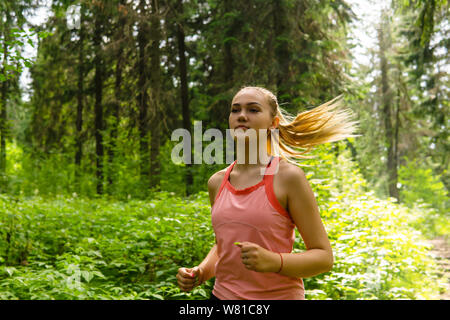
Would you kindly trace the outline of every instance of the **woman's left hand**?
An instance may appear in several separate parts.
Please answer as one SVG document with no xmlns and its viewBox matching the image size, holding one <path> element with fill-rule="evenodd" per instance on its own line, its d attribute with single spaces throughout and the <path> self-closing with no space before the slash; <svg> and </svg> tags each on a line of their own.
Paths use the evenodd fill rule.
<svg viewBox="0 0 450 320">
<path fill-rule="evenodd" d="M 263 248 L 257 244 L 249 242 L 243 242 L 241 243 L 235 243 L 241 250 L 241 258 L 243 263 L 247 269 L 259 272 L 277 272 L 279 269 L 281 264 L 281 260 L 278 254 Z"/>
</svg>

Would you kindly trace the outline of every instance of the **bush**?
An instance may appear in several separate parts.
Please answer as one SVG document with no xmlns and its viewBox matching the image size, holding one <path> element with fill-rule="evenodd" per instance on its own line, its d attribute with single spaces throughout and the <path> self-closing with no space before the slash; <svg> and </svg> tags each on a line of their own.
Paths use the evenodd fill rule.
<svg viewBox="0 0 450 320">
<path fill-rule="evenodd" d="M 111 196 L 93 199 L 64 191 L 64 195 L 52 196 L 61 185 L 70 186 L 70 180 L 64 158 L 56 155 L 44 164 L 52 164 L 53 168 L 39 171 L 33 180 L 32 160 L 22 155 L 20 148 L 13 145 L 9 162 L 10 190 L 15 190 L 15 196 L 0 195 L 0 299 L 205 299 L 210 295 L 214 282 L 214 278 L 187 294 L 177 287 L 175 276 L 179 267 L 191 267 L 200 263 L 214 243 L 208 192 L 199 192 L 187 198 L 181 198 L 173 192 L 154 192 L 145 200 L 134 199 L 139 192 L 136 175 L 129 174 L 138 167 L 118 167 L 120 184 L 115 186 Z M 336 158 L 325 146 L 319 146 L 315 151 L 317 158 L 305 161 L 303 169 L 314 191 L 320 211 L 334 251 L 335 261 L 332 271 L 312 278 L 304 279 L 307 299 L 434 299 L 446 285 L 436 276 L 436 264 L 428 253 L 430 248 L 424 236 L 449 233 L 448 217 L 426 203 L 414 201 L 420 193 L 411 194 L 405 204 L 397 204 L 395 199 L 380 200 L 369 191 L 365 181 L 346 150 Z M 165 177 L 162 181 L 163 186 L 173 186 L 181 193 L 180 174 Z M 305 247 L 298 232 L 294 252 L 301 252 Z M 85 191 L 95 187 L 87 179 L 84 183 Z M 430 203 L 435 201 L 430 190 L 425 197 Z M 201 176 L 208 177 L 208 168 L 200 168 Z M 170 169 L 170 161 L 164 161 L 163 172 Z M 167 157 L 170 147 L 166 145 L 163 154 Z M 31 196 L 38 187 L 43 191 Z M 196 187 L 200 188 L 199 178 Z M 430 181 L 429 186 L 437 185 Z"/>
<path fill-rule="evenodd" d="M 182 199 L 161 191 L 148 200 L 113 201 L 109 199 L 64 198 L 60 196 L 48 200 L 38 197 L 26 198 L 0 197 L 0 277 L 0 299 L 203 299 L 208 298 L 215 280 L 210 280 L 190 293 L 183 293 L 177 286 L 175 276 L 179 267 L 196 265 L 205 257 L 214 242 L 213 232 L 211 227 L 209 198 L 206 192 L 201 192 L 189 198 Z M 433 298 L 439 290 L 434 263 L 427 252 L 427 247 L 421 234 L 410 227 L 407 219 L 411 209 L 399 207 L 393 202 L 377 200 L 368 193 L 356 199 L 339 194 L 334 196 L 321 211 L 335 254 L 335 263 L 332 271 L 313 278 L 304 279 L 307 299 L 410 299 Z M 295 251 L 305 250 L 300 237 L 295 244 Z"/>
</svg>

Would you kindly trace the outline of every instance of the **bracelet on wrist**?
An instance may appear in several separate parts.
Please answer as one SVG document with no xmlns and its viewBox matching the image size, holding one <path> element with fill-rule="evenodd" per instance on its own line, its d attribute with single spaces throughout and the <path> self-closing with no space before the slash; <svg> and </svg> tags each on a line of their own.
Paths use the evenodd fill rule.
<svg viewBox="0 0 450 320">
<path fill-rule="evenodd" d="M 281 259 L 280 263 L 280 267 L 278 271 L 275 273 L 280 273 L 283 267 L 283 258 L 281 254 L 282 253 L 278 253 L 280 256 L 280 261 Z"/>
</svg>

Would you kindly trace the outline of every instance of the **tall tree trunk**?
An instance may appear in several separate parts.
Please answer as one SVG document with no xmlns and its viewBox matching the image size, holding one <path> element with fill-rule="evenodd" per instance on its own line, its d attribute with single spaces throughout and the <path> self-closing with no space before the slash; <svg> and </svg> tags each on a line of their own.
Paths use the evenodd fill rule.
<svg viewBox="0 0 450 320">
<path fill-rule="evenodd" d="M 279 98 L 279 102 L 282 102 L 282 96 L 288 92 L 287 87 L 287 81 L 289 77 L 289 65 L 291 62 L 287 39 L 286 40 L 287 34 L 286 35 L 287 29 L 286 25 L 287 16 L 282 2 L 278 0 L 274 0 L 273 5 L 273 17 L 275 40 L 275 54 L 277 65 L 276 81 L 277 91 L 277 95 Z"/>
<path fill-rule="evenodd" d="M 110 135 L 110 147 L 108 150 L 108 159 L 109 165 L 108 184 L 110 190 L 113 183 L 113 176 L 116 171 L 113 169 L 114 163 L 114 159 L 116 155 L 118 128 L 120 120 L 120 113 L 122 98 L 122 91 L 121 89 L 122 83 L 124 60 L 123 54 L 124 50 L 124 37 L 126 18 L 125 13 L 121 11 L 125 9 L 125 0 L 120 0 L 119 6 L 120 8 L 119 12 L 118 29 L 116 41 L 118 42 L 118 47 L 116 53 L 116 61 L 115 78 L 114 91 L 115 101 L 113 105 L 113 114 L 114 120 Z"/>
<path fill-rule="evenodd" d="M 5 177 L 6 173 L 6 147 L 7 125 L 7 115 L 6 111 L 7 105 L 7 100 L 8 80 L 2 82 L 1 95 L 1 101 L 0 108 L 1 106 L 0 117 L 0 136 L 1 134 L 0 143 L 0 175 Z"/>
<path fill-rule="evenodd" d="M 0 192 L 6 192 L 7 188 L 6 163 L 6 138 L 8 134 L 7 121 L 7 111 L 6 113 L 7 104 L 8 80 L 2 82 L 1 94 L 0 109 Z"/>
<path fill-rule="evenodd" d="M 102 104 L 103 82 L 103 65 L 101 41 L 102 41 L 102 24 L 101 17 L 98 12 L 95 21 L 95 26 L 93 39 L 95 51 L 94 63 L 95 71 L 94 81 L 95 101 L 95 106 L 94 110 L 95 116 L 95 124 L 96 156 L 96 167 L 97 189 L 97 194 L 103 194 L 103 139 L 102 135 L 103 127 L 103 108 Z"/>
<path fill-rule="evenodd" d="M 223 45 L 223 61 L 221 85 L 219 87 L 220 91 L 219 94 L 222 94 L 235 86 L 234 79 L 236 64 L 233 53 L 232 48 L 235 42 L 228 40 Z M 218 128 L 220 128 L 224 137 L 226 137 L 226 131 L 228 128 L 228 119 L 231 101 L 226 98 L 222 98 L 218 102 L 213 113 L 213 117 Z M 234 21 L 226 26 L 225 39 L 231 39 L 237 37 L 241 29 L 241 27 L 237 21 L 233 20 Z M 229 13 L 233 11 L 235 3 L 231 0 L 224 0 L 223 5 L 224 13 Z M 227 143 L 222 143 L 222 154 L 224 155 L 224 159 L 226 162 L 227 147 Z"/>
<path fill-rule="evenodd" d="M 7 119 L 7 110 L 8 90 L 9 80 L 6 80 L 1 83 L 0 108 L 0 192 L 7 192 L 6 162 L 6 138 L 8 134 Z M 3 37 L 5 41 L 3 41 L 3 62 L 5 67 L 8 54 L 8 48 L 6 44 L 9 36 L 9 32 L 8 27 L 10 22 L 9 18 L 9 14 L 7 12 L 7 20 L 5 24 L 5 28 L 3 30 Z M 5 68 L 3 66 L 2 71 L 6 77 Z"/>
<path fill-rule="evenodd" d="M 139 90 L 138 97 L 139 119 L 138 125 L 139 127 L 140 151 L 140 172 L 141 178 L 146 186 L 149 179 L 149 163 L 148 132 L 148 92 L 147 94 L 148 86 L 148 80 L 146 47 L 148 43 L 148 38 L 149 32 L 147 19 L 145 13 L 145 0 L 141 0 L 139 4 L 139 19 L 138 36 L 137 34 L 139 51 L 138 60 L 138 86 Z"/>
<path fill-rule="evenodd" d="M 226 88 L 232 87 L 234 79 L 234 61 L 232 51 L 232 41 L 226 41 L 224 44 L 223 57 L 224 61 L 223 74 L 223 82 Z M 233 8 L 233 4 L 231 0 L 224 0 L 224 8 L 226 13 L 232 12 Z M 227 39 L 235 36 L 234 24 L 229 26 L 228 26 L 227 30 L 225 34 Z"/>
<path fill-rule="evenodd" d="M 400 106 L 401 100 L 400 89 L 397 89 L 397 106 L 395 118 L 394 142 L 393 153 L 394 159 L 393 159 L 395 171 L 394 169 L 394 176 L 393 178 L 396 183 L 395 189 L 396 195 L 396 197 L 399 203 L 401 202 L 400 195 L 399 191 L 397 187 L 398 175 L 398 153 L 399 155 L 398 146 L 398 139 L 399 131 L 400 119 L 399 121 L 400 113 Z M 400 68 L 399 70 L 399 79 L 400 77 Z M 400 78 L 398 84 L 400 85 Z"/>
<path fill-rule="evenodd" d="M 381 26 L 378 30 L 378 37 L 380 52 L 380 59 L 382 94 L 382 100 L 385 129 L 385 140 L 387 144 L 388 151 L 387 160 L 388 184 L 389 196 L 399 199 L 397 184 L 397 167 L 395 153 L 395 139 L 391 121 L 391 105 L 393 105 L 392 93 L 389 86 L 388 65 L 387 57 L 385 53 L 390 49 L 390 45 L 388 43 L 388 35 L 385 34 L 389 32 L 385 26 L 387 26 L 387 20 L 382 18 L 383 19 Z"/>
<path fill-rule="evenodd" d="M 78 73 L 78 81 L 77 104 L 76 127 L 76 136 L 75 171 L 75 182 L 76 190 L 80 193 L 80 174 L 81 170 L 82 148 L 82 135 L 83 113 L 84 84 L 84 52 L 83 48 L 84 44 L 84 8 L 81 4 L 80 18 L 79 41 L 79 50 Z"/>
<path fill-rule="evenodd" d="M 193 131 L 191 127 L 191 123 L 188 92 L 187 75 L 187 67 L 185 53 L 185 36 L 184 32 L 183 27 L 180 23 L 177 23 L 177 33 L 178 49 L 179 59 L 180 81 L 181 98 L 182 106 L 183 128 L 188 130 L 192 137 Z M 193 188 L 193 153 L 191 147 L 191 164 L 186 164 L 186 172 L 185 176 L 186 186 L 186 195 L 188 196 L 192 194 Z M 178 5 L 179 13 L 181 17 L 183 14 L 183 5 L 181 0 L 179 0 Z"/>
<path fill-rule="evenodd" d="M 162 126 L 161 125 L 163 114 L 160 110 L 161 77 L 160 44 L 162 38 L 159 11 L 159 0 L 152 0 L 151 3 L 152 8 L 150 36 L 151 38 L 150 54 L 151 62 L 150 83 L 151 91 L 151 100 L 152 116 L 150 120 L 151 126 L 150 164 L 150 188 L 158 190 L 160 189 L 160 176 L 161 166 L 159 160 L 161 130 Z"/>
</svg>

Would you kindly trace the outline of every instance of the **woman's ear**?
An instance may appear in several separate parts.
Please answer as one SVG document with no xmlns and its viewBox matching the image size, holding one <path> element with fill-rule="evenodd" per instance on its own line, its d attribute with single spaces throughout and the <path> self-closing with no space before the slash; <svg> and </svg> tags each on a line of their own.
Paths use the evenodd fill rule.
<svg viewBox="0 0 450 320">
<path fill-rule="evenodd" d="M 272 122 L 272 124 L 270 128 L 272 129 L 276 129 L 277 128 L 279 124 L 279 120 L 280 120 L 278 116 L 275 116 Z"/>
</svg>

